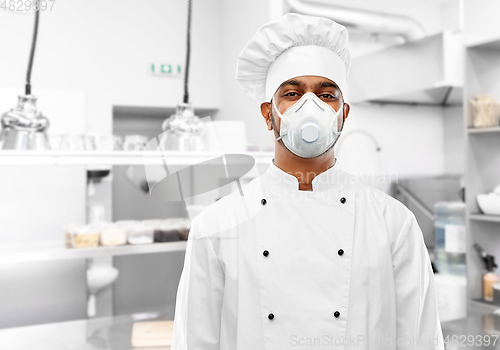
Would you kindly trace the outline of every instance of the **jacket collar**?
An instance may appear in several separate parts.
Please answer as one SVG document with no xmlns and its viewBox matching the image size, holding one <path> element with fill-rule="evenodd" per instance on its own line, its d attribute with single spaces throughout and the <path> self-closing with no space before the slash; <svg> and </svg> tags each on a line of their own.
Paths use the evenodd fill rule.
<svg viewBox="0 0 500 350">
<path fill-rule="evenodd" d="M 332 186 L 341 183 L 344 178 L 345 173 L 342 170 L 336 158 L 335 160 L 335 164 L 325 171 L 315 176 L 312 181 L 312 191 L 315 192 L 325 190 Z M 266 173 L 272 184 L 281 187 L 291 190 L 299 190 L 299 183 L 297 178 L 281 169 L 274 164 L 274 158 L 273 158 Z"/>
</svg>

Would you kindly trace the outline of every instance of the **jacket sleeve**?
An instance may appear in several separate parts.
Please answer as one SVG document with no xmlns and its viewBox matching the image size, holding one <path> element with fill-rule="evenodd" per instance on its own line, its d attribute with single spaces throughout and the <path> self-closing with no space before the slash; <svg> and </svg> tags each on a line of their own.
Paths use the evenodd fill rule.
<svg viewBox="0 0 500 350">
<path fill-rule="evenodd" d="M 406 349 L 444 350 L 443 336 L 438 313 L 437 301 L 434 283 L 434 278 L 430 258 L 424 240 L 423 235 L 414 215 L 411 211 L 406 210 L 406 217 L 394 247 L 393 256 L 393 270 L 395 282 L 397 327 L 397 344 L 396 349 L 401 350 Z"/>
<path fill-rule="evenodd" d="M 220 337 L 221 311 L 224 288 L 224 273 L 218 258 L 213 248 L 211 237 L 206 235 L 202 222 L 200 214 L 193 219 L 187 243 L 183 269 L 177 291 L 172 339 L 172 350 L 211 350 L 220 349 Z"/>
</svg>

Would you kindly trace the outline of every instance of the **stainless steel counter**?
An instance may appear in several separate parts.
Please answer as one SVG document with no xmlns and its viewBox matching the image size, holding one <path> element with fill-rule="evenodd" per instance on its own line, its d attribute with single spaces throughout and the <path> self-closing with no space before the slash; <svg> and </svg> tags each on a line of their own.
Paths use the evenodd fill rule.
<svg viewBox="0 0 500 350">
<path fill-rule="evenodd" d="M 132 350 L 131 341 L 131 334 L 133 322 L 143 320 L 173 320 L 173 311 L 169 310 L 165 312 L 154 314 L 140 314 L 64 322 L 0 330 L 0 348 L 8 350 Z M 480 315 L 442 323 L 443 336 L 448 340 L 445 349 L 500 349 L 500 316 L 490 314 Z M 169 346 L 162 348 L 146 348 L 150 350 L 169 350 Z M 485 344 L 489 338 L 489 346 Z"/>
<path fill-rule="evenodd" d="M 446 349 L 459 349 L 463 350 L 476 349 L 500 349 L 500 316 L 490 313 L 485 315 L 474 316 L 442 323 L 443 336 L 445 337 Z"/>
</svg>

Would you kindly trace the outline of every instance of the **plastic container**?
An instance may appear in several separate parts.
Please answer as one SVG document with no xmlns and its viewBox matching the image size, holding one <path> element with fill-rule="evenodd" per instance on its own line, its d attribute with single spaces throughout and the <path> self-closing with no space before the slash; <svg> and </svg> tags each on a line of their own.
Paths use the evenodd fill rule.
<svg viewBox="0 0 500 350">
<path fill-rule="evenodd" d="M 155 230 L 154 236 L 155 238 L 155 242 L 165 242 L 181 240 L 188 240 L 188 238 L 191 222 L 190 218 L 170 218 L 160 221 Z"/>
<path fill-rule="evenodd" d="M 441 273 L 445 273 L 460 276 L 466 276 L 465 239 L 465 203 L 461 202 L 439 202 L 434 205 L 435 219 L 435 230 L 436 234 L 435 255 L 435 259 L 434 263 L 437 269 Z"/>
<path fill-rule="evenodd" d="M 100 231 L 98 227 L 90 225 L 86 225 L 82 226 L 72 226 L 67 232 L 67 240 L 69 239 L 72 248 L 85 248 L 98 247 L 100 234 Z"/>
<path fill-rule="evenodd" d="M 129 229 L 127 236 L 127 240 L 129 244 L 148 244 L 153 243 L 154 239 L 154 234 L 155 224 L 148 222 L 137 222 Z"/>
<path fill-rule="evenodd" d="M 481 94 L 483 95 L 478 95 L 471 99 L 470 100 L 473 118 L 473 127 L 477 128 L 480 127 L 491 127 L 499 125 L 500 115 L 500 105 L 491 95 L 487 94 Z"/>
<path fill-rule="evenodd" d="M 128 240 L 128 236 L 130 233 L 130 232 L 139 221 L 133 220 L 121 220 L 123 221 L 119 221 L 115 222 L 115 225 L 118 227 L 122 228 L 125 232 Z"/>
<path fill-rule="evenodd" d="M 188 240 L 189 233 L 191 224 L 191 220 L 188 218 L 182 218 L 180 219 L 179 220 L 179 236 L 180 240 Z"/>
<path fill-rule="evenodd" d="M 72 246 L 72 237 L 76 232 L 79 227 L 78 225 L 72 223 L 67 226 L 63 228 L 65 236 L 65 245 L 67 248 L 71 248 Z"/>
<path fill-rule="evenodd" d="M 173 219 L 165 219 L 154 231 L 154 242 L 164 242 L 179 241 L 180 239 L 179 232 L 180 234 L 180 225 Z"/>
<path fill-rule="evenodd" d="M 113 224 L 110 224 L 103 226 L 100 236 L 100 244 L 103 246 L 116 246 L 123 245 L 127 243 L 127 231 L 125 227 L 119 225 Z"/>
</svg>

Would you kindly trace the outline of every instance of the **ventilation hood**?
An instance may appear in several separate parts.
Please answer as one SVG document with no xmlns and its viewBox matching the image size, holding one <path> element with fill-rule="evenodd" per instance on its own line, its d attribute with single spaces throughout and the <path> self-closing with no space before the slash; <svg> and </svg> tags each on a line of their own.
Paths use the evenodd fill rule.
<svg viewBox="0 0 500 350">
<path fill-rule="evenodd" d="M 405 41 L 410 41 L 420 39 L 426 36 L 425 31 L 421 25 L 411 17 L 406 16 L 373 11 L 368 11 L 329 4 L 328 1 L 310 0 L 285 0 L 290 10 L 306 15 L 326 17 L 331 19 L 348 27 L 372 33 L 394 35 L 403 37 Z"/>
<path fill-rule="evenodd" d="M 361 56 L 353 58 L 349 74 L 349 99 L 351 103 L 371 102 L 407 104 L 442 105 L 462 105 L 462 96 L 463 76 L 462 71 L 463 51 L 462 32 L 456 32 L 446 31 L 441 33 L 387 48 Z"/>
</svg>

